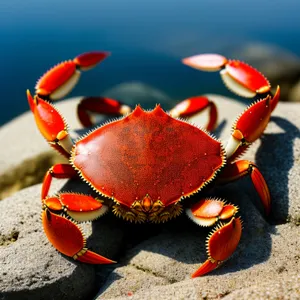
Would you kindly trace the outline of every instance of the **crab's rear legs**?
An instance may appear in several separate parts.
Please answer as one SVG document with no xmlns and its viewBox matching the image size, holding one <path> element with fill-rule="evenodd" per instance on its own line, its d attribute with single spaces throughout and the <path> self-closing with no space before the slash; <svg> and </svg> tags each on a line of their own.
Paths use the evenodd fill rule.
<svg viewBox="0 0 300 300">
<path fill-rule="evenodd" d="M 76 171 L 69 165 L 63 164 L 59 164 L 54 166 L 47 172 L 43 183 L 42 194 L 42 202 L 43 206 L 42 219 L 44 230 L 48 239 L 55 248 L 60 252 L 68 256 L 86 263 L 97 264 L 109 264 L 115 262 L 85 248 L 86 241 L 80 229 L 75 222 L 91 221 L 100 217 L 107 212 L 108 207 L 101 202 L 101 201 L 90 196 L 73 193 L 61 193 L 56 196 L 48 196 L 49 189 L 51 184 L 52 178 L 71 178 L 77 176 Z"/>
<path fill-rule="evenodd" d="M 217 180 L 218 183 L 226 183 L 234 181 L 239 179 L 244 176 L 249 175 L 256 190 L 259 195 L 264 208 L 265 214 L 269 215 L 271 207 L 271 199 L 269 189 L 265 180 L 263 176 L 256 165 L 250 161 L 244 160 L 240 160 L 230 164 L 228 164 L 220 175 Z"/>
<path fill-rule="evenodd" d="M 207 246 L 208 258 L 200 267 L 197 271 L 192 274 L 193 279 L 195 277 L 201 276 L 210 272 L 216 268 L 224 261 L 228 259 L 233 253 L 237 247 L 240 240 L 242 230 L 242 226 L 240 218 L 235 216 L 238 210 L 236 206 L 230 204 L 226 204 L 223 200 L 209 198 L 207 199 L 203 199 L 186 210 L 186 212 L 190 219 L 200 226 L 211 226 L 216 225 L 215 227 L 209 235 L 207 239 Z"/>
</svg>

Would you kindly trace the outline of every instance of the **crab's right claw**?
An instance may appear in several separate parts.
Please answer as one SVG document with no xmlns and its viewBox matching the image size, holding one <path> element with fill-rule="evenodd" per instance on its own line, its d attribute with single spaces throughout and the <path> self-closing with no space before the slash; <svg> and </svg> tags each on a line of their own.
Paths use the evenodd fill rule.
<svg viewBox="0 0 300 300">
<path fill-rule="evenodd" d="M 260 94 L 265 95 L 269 93 L 271 88 L 269 81 L 257 70 L 249 65 L 243 62 L 236 60 L 229 60 L 223 56 L 216 54 L 201 54 L 190 57 L 183 59 L 183 63 L 191 67 L 204 71 L 216 71 L 221 70 L 220 74 L 226 86 L 233 92 L 243 97 L 250 98 L 254 97 Z"/>
<path fill-rule="evenodd" d="M 67 125 L 61 115 L 53 105 L 37 96 L 32 97 L 28 89 L 27 92 L 27 97 L 29 104 L 31 110 L 34 116 L 36 124 L 44 138 L 47 140 L 50 145 L 62 154 L 67 157 L 69 157 L 69 154 L 73 145 L 72 141 L 68 133 L 67 129 Z"/>
<path fill-rule="evenodd" d="M 95 264 L 110 264 L 115 262 L 96 253 L 89 250 L 85 247 L 86 242 L 81 231 L 77 225 L 63 216 L 57 215 L 53 213 L 47 208 L 43 210 L 42 217 L 42 221 L 45 233 L 48 239 L 55 248 L 60 252 L 72 258 L 86 263 Z"/>
</svg>

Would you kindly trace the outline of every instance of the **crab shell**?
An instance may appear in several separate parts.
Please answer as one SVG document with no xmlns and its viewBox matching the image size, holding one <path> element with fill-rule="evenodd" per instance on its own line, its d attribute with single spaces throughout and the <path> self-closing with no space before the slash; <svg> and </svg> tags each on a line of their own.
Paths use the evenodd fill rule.
<svg viewBox="0 0 300 300">
<path fill-rule="evenodd" d="M 140 222 L 148 220 L 156 222 L 163 221 L 178 215 L 181 211 L 180 200 L 198 191 L 212 180 L 225 163 L 225 156 L 222 144 L 217 140 L 204 131 L 182 120 L 172 118 L 162 110 L 160 106 L 149 112 L 138 106 L 133 112 L 125 117 L 107 124 L 95 130 L 76 142 L 72 151 L 71 162 L 82 178 L 87 182 L 99 193 L 114 200 L 116 204 L 113 209 L 116 214 L 128 219 Z"/>
</svg>

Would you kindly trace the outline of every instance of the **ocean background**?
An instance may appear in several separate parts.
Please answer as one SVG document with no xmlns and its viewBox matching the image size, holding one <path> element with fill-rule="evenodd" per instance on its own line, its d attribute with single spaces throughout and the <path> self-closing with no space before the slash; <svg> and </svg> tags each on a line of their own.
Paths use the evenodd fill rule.
<svg viewBox="0 0 300 300">
<path fill-rule="evenodd" d="M 0 126 L 28 109 L 25 91 L 29 88 L 34 94 L 34 87 L 37 80 L 45 71 L 60 61 L 72 58 L 83 52 L 94 50 L 103 50 L 113 52 L 111 56 L 95 69 L 85 73 L 70 96 L 81 95 L 100 95 L 122 83 L 135 82 L 142 83 L 166 95 L 175 102 L 193 95 L 208 93 L 217 93 L 231 95 L 223 85 L 217 73 L 203 73 L 184 66 L 180 61 L 184 57 L 204 52 L 217 52 L 227 55 L 232 50 L 244 44 L 258 43 L 275 45 L 292 52 L 300 56 L 300 0 L 255 0 L 249 1 L 223 0 L 106 0 L 82 1 L 0 0 L 0 59 L 1 63 L 0 82 L 1 93 Z M 156 104 L 147 102 L 144 106 Z"/>
</svg>

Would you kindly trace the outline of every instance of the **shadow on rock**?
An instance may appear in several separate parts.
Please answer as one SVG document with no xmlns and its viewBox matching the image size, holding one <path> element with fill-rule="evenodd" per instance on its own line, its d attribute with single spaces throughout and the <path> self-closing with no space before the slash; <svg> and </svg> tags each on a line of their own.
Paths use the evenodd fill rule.
<svg viewBox="0 0 300 300">
<path fill-rule="evenodd" d="M 293 146 L 296 138 L 300 138 L 300 132 L 297 127 L 286 119 L 275 116 L 270 119 L 285 132 L 265 134 L 261 137 L 261 144 L 256 153 L 256 161 L 268 184 L 269 185 L 272 199 L 272 209 L 270 222 L 277 224 L 281 224 L 286 223 L 290 216 L 288 215 L 289 203 L 289 172 L 294 164 L 294 159 Z"/>
</svg>

